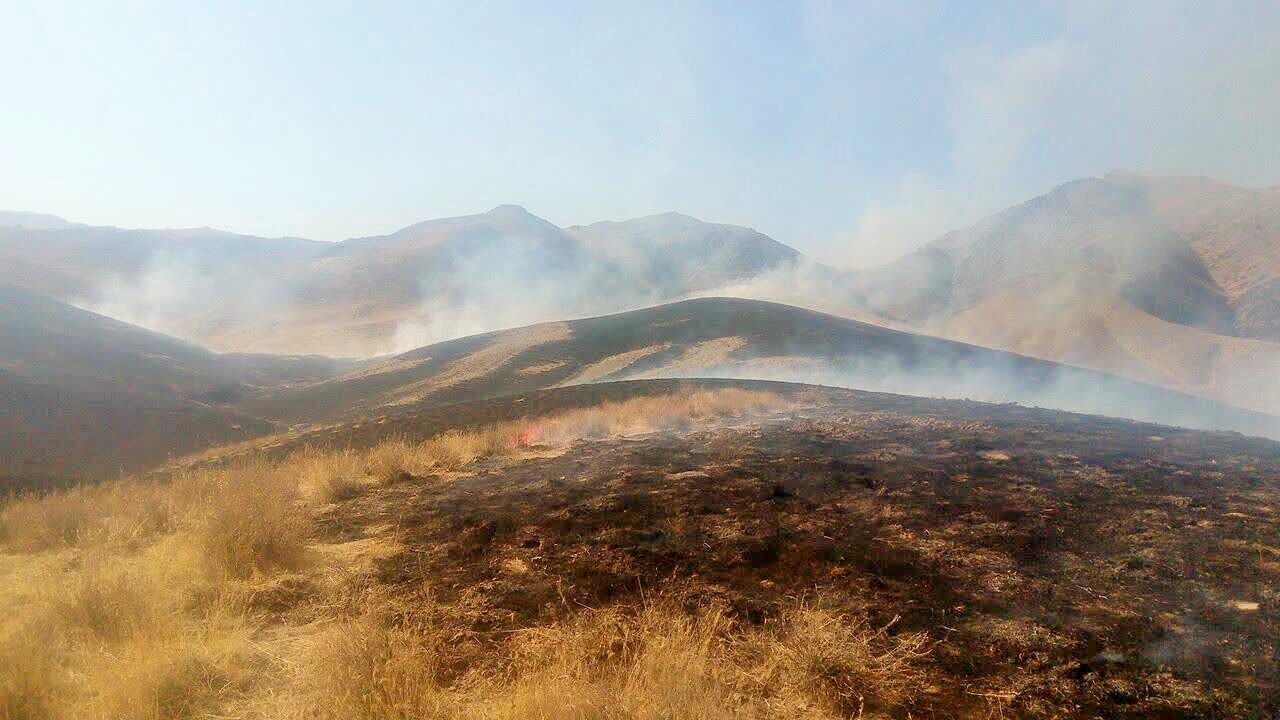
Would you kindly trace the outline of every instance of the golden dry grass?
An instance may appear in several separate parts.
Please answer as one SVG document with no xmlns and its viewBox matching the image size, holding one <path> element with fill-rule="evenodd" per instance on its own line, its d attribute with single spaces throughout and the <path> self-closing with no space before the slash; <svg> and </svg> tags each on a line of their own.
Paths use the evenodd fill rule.
<svg viewBox="0 0 1280 720">
<path fill-rule="evenodd" d="M 521 438 L 525 442 L 557 444 L 578 439 L 630 434 L 673 429 L 685 429 L 714 418 L 726 418 L 777 410 L 785 406 L 788 401 L 773 393 L 728 388 L 720 390 L 701 390 L 682 395 L 667 395 L 604 403 L 596 407 L 579 409 L 529 424 Z"/>
<path fill-rule="evenodd" d="M 323 566 L 317 559 L 315 515 L 390 481 L 461 469 L 483 458 L 520 451 L 523 446 L 670 428 L 782 407 L 783 399 L 767 393 L 728 390 L 629 400 L 550 417 L 445 434 L 417 443 L 395 438 L 367 450 L 304 450 L 278 461 L 250 457 L 221 466 L 177 470 L 162 480 L 134 478 L 8 501 L 0 514 L 0 707 L 0 720 L 95 718 L 118 720 L 226 717 L 369 718 L 631 718 L 844 717 L 863 708 L 909 705 L 918 682 L 924 637 L 901 637 L 833 612 L 803 606 L 762 628 L 743 629 L 712 608 L 692 613 L 671 602 L 643 608 L 601 608 L 485 644 L 463 643 L 465 619 L 424 599 L 358 591 L 370 582 L 352 568 Z M 297 593 L 265 610 L 260 598 L 288 578 L 310 578 L 322 593 Z"/>
<path fill-rule="evenodd" d="M 895 636 L 838 613 L 799 604 L 765 627 L 744 628 L 712 607 L 690 613 L 663 599 L 639 609 L 615 607 L 583 611 L 565 622 L 529 629 L 483 654 L 455 648 L 456 631 L 446 620 L 439 625 L 385 600 L 353 618 L 334 623 L 315 637 L 293 666 L 293 694 L 279 697 L 272 717 L 367 720 L 379 718 L 461 718 L 469 720 L 522 720 L 533 718 L 576 720 L 708 720 L 787 717 L 820 720 L 867 716 L 911 704 L 923 687 L 926 638 L 918 634 Z"/>
</svg>

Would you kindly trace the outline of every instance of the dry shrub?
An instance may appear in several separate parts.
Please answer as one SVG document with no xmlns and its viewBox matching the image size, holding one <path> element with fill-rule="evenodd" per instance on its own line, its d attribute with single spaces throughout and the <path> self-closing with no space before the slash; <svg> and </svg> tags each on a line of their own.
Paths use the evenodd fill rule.
<svg viewBox="0 0 1280 720">
<path fill-rule="evenodd" d="M 355 618 L 339 622 L 317 634 L 310 642 L 294 667 L 293 692 L 282 698 L 272 716 L 306 718 L 313 720 L 381 720 L 387 718 L 446 718 L 459 716 L 459 696 L 448 688 L 440 662 L 448 643 L 446 636 L 424 620 L 407 618 L 384 599 L 381 604 L 371 603 Z"/>
<path fill-rule="evenodd" d="M 384 441 L 364 453 L 364 463 L 367 473 L 379 482 L 385 484 L 424 474 L 429 465 L 425 462 L 418 446 L 402 438 L 396 437 Z"/>
<path fill-rule="evenodd" d="M 518 438 L 524 431 L 524 423 L 515 422 L 489 426 L 471 431 L 451 431 L 427 440 L 423 448 L 426 455 L 432 458 L 438 467 L 448 470 L 458 469 L 478 460 L 507 452 L 516 447 Z"/>
<path fill-rule="evenodd" d="M 117 643 L 130 639 L 157 634 L 166 609 L 161 606 L 161 597 L 167 597 L 168 593 L 157 594 L 156 584 L 134 572 L 110 568 L 95 560 L 83 569 L 45 587 L 45 601 L 61 629 L 83 640 Z"/>
<path fill-rule="evenodd" d="M 909 706 L 923 685 L 927 638 L 924 634 L 889 635 L 888 628 L 874 628 L 864 621 L 808 606 L 796 607 L 762 629 L 741 630 L 713 608 L 692 615 L 673 605 L 659 603 L 631 616 L 615 608 L 584 613 L 570 623 L 524 632 L 512 647 L 512 663 L 501 681 L 477 688 L 469 712 L 491 720 L 526 718 L 717 720 L 721 718 L 795 717 L 822 720 L 859 716 L 862 712 Z"/>
<path fill-rule="evenodd" d="M 282 465 L 281 471 L 292 471 L 297 477 L 301 494 L 312 502 L 337 503 L 356 497 L 364 490 L 365 463 L 357 452 L 349 448 L 341 451 L 304 450 L 294 454 Z"/>
<path fill-rule="evenodd" d="M 89 525 L 95 513 L 92 503 L 86 500 L 87 489 L 75 489 L 51 494 L 44 496 L 29 496 L 11 500 L 0 512 L 0 537 L 6 545 L 18 551 L 32 552 L 76 543 Z"/>
<path fill-rule="evenodd" d="M 98 718 L 114 720 L 205 717 L 246 686 L 251 657 L 243 599 L 259 575 L 302 565 L 309 533 L 307 509 L 300 503 L 295 475 L 267 462 L 249 461 L 227 467 L 179 472 L 164 481 L 134 479 L 11 501 L 2 511 L 3 539 L 8 548 L 24 552 L 60 551 L 22 559 L 15 555 L 0 613 L 0 720 L 27 718 Z"/>
<path fill-rule="evenodd" d="M 432 472 L 460 470 L 479 460 L 509 452 L 519 444 L 518 439 L 525 431 L 525 423 L 516 422 L 489 426 L 475 430 L 463 431 L 454 430 L 419 442 L 412 442 L 402 437 L 394 437 L 384 441 L 367 451 L 364 456 L 364 465 L 369 475 L 383 483 L 424 476 Z"/>
<path fill-rule="evenodd" d="M 875 628 L 864 619 L 857 619 L 814 605 L 801 605 L 785 612 L 772 632 L 754 638 L 752 652 L 757 659 L 751 674 L 762 687 L 772 688 L 784 701 L 818 707 L 842 716 L 862 713 L 864 709 L 888 709 L 911 704 L 923 686 L 927 676 L 921 664 L 928 653 L 928 638 L 925 633 L 889 634 L 890 626 Z"/>
<path fill-rule="evenodd" d="M 72 717 L 106 720 L 171 720 L 216 716 L 219 709 L 238 699 L 249 689 L 253 672 L 248 654 L 248 629 L 240 623 L 227 627 L 196 626 L 181 634 L 140 639 L 120 651 L 92 656 L 81 679 L 82 689 L 79 703 L 73 703 Z"/>
<path fill-rule="evenodd" d="M 4 632 L 0 637 L 0 720 L 43 720 L 51 715 L 59 697 L 65 693 L 57 679 L 57 670 L 52 654 L 59 641 L 54 628 L 46 623 L 37 625 L 27 622 L 19 626 L 9 625 L 0 629 Z"/>
<path fill-rule="evenodd" d="M 191 533 L 214 573 L 223 577 L 244 578 L 256 573 L 301 567 L 306 556 L 306 546 L 311 528 L 309 515 L 300 500 L 297 482 L 288 474 L 265 462 L 245 462 L 229 468 L 207 472 L 205 479 L 208 485 L 203 504 L 190 511 Z"/>
<path fill-rule="evenodd" d="M 496 720 L 543 718 L 590 720 L 627 717 L 637 720 L 716 720 L 743 717 L 751 710 L 734 688 L 741 674 L 729 655 L 730 626 L 718 612 L 694 616 L 663 606 L 632 615 L 616 608 L 587 612 L 566 623 L 520 632 L 508 647 L 492 647 L 485 658 L 470 657 L 470 671 L 455 679 L 447 669 L 457 661 L 455 632 L 385 606 L 370 605 L 361 615 L 319 632 L 294 666 L 293 691 L 278 698 L 270 716 L 318 719 L 461 718 Z"/>
<path fill-rule="evenodd" d="M 84 486 L 40 496 L 28 496 L 12 500 L 0 510 L 0 541 L 17 551 L 32 552 L 81 545 L 121 544 L 135 547 L 157 533 L 171 528 L 172 512 L 166 491 L 152 483 L 129 479 L 93 486 Z"/>
<path fill-rule="evenodd" d="M 180 516 L 202 503 L 207 494 L 208 472 L 185 471 L 165 480 L 150 478 L 126 478 L 102 484 L 82 486 L 41 496 L 28 496 L 12 500 L 0 510 L 0 540 L 12 549 L 22 552 L 35 552 L 66 547 L 112 548 L 123 550 L 140 548 L 159 535 L 174 531 Z"/>
<path fill-rule="evenodd" d="M 65 717 L 119 720 L 199 717 L 223 701 L 246 683 L 249 626 L 240 615 L 223 613 L 218 605 L 194 605 L 189 601 L 204 585 L 190 549 L 172 541 L 169 547 L 150 549 L 139 556 L 91 555 L 56 576 L 51 573 L 35 579 L 42 584 L 21 608 L 23 616 L 6 618 L 0 625 L 0 719 Z"/>
<path fill-rule="evenodd" d="M 494 720 L 525 718 L 570 718 L 577 719 L 634 718 L 638 720 L 714 720 L 743 717 L 751 710 L 735 692 L 736 668 L 727 661 L 728 623 L 714 610 L 694 617 L 666 605 L 647 608 L 634 617 L 614 609 L 587 612 L 569 623 L 525 632 L 515 642 L 510 680 L 477 689 L 470 709 L 472 716 Z"/>
</svg>

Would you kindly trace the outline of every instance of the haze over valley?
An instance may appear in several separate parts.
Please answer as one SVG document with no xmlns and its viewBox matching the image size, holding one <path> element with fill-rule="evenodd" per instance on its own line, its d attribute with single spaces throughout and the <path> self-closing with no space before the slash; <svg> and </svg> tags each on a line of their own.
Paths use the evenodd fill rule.
<svg viewBox="0 0 1280 720">
<path fill-rule="evenodd" d="M 385 236 L 357 238 L 337 243 L 239 236 L 214 230 L 127 230 L 81 226 L 46 216 L 17 213 L 0 216 L 0 252 L 6 260 L 2 281 L 219 351 L 357 358 L 397 354 L 444 340 L 525 325 L 613 313 L 691 297 L 729 296 L 777 301 L 874 323 L 1100 371 L 1265 413 L 1279 406 L 1280 328 L 1280 189 L 1248 189 L 1205 178 L 1171 178 L 1116 173 L 1072 182 L 939 239 L 882 267 L 852 270 L 825 265 L 748 228 L 705 222 L 675 213 L 559 229 L 520 207 L 505 205 L 477 215 L 422 222 Z"/>
<path fill-rule="evenodd" d="M 1262 0 L 1047 3 L 833 0 L 768 3 L 87 3 L 1 3 L 0 296 L 0 720 L 1261 720 L 1280 717 L 1280 11 Z"/>
</svg>

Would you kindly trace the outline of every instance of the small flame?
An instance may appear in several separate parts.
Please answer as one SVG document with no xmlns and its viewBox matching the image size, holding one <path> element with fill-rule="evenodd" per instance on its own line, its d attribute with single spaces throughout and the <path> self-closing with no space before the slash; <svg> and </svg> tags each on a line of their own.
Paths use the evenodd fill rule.
<svg viewBox="0 0 1280 720">
<path fill-rule="evenodd" d="M 513 439 L 511 444 L 512 448 L 522 448 L 529 447 L 535 444 L 539 435 L 539 426 L 533 426 L 523 431 Z"/>
</svg>

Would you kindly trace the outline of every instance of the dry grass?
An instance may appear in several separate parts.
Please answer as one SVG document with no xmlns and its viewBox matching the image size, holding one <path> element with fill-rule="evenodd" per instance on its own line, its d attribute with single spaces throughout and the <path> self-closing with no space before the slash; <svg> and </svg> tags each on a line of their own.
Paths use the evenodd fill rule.
<svg viewBox="0 0 1280 720">
<path fill-rule="evenodd" d="M 178 499 L 174 491 L 134 480 L 121 480 L 115 482 L 79 487 L 42 496 L 23 497 L 12 500 L 0 510 L 0 542 L 13 549 L 24 552 L 33 552 L 57 547 L 85 545 L 90 546 L 127 544 L 145 539 L 166 528 L 172 517 L 172 506 Z"/>
<path fill-rule="evenodd" d="M 455 627 L 433 623 L 387 605 L 372 607 L 353 619 L 338 622 L 316 636 L 294 667 L 296 695 L 281 697 L 271 716 L 326 719 L 423 718 L 613 720 L 718 720 L 785 717 L 825 720 L 853 717 L 910 704 L 922 685 L 926 638 L 913 634 L 897 637 L 846 616 L 798 606 L 763 628 L 744 629 L 712 607 L 692 614 L 661 600 L 637 611 L 616 607 L 585 611 L 565 622 L 527 630 L 482 654 L 457 648 Z"/>
<path fill-rule="evenodd" d="M 869 639 L 843 655 L 827 646 L 826 655 L 762 664 L 758 653 L 798 647 L 809 625 L 770 635 L 744 634 L 714 610 L 693 616 L 665 605 L 636 612 L 609 608 L 483 646 L 457 642 L 463 620 L 385 595 L 369 595 L 354 615 L 325 568 L 313 565 L 314 515 L 390 481 L 461 469 L 481 459 L 518 451 L 522 446 L 678 427 L 782 406 L 783 400 L 772 394 L 729 390 L 630 400 L 534 421 L 510 422 L 468 432 L 451 432 L 418 443 L 394 438 L 368 450 L 304 450 L 282 460 L 241 459 L 222 466 L 177 470 L 164 479 L 125 479 L 48 494 L 11 499 L 0 510 L 0 582 L 8 585 L 0 597 L 0 720 L 38 718 L 169 719 L 219 716 L 337 718 L 723 718 L 768 715 L 775 684 L 810 698 L 814 708 L 842 708 L 879 673 L 902 673 L 918 657 L 906 652 L 897 665 L 876 649 L 886 639 L 857 623 L 833 636 L 848 644 L 870 632 Z M 328 597 L 297 596 L 288 602 L 309 605 L 264 611 L 254 603 L 255 592 L 304 574 L 325 575 Z M 798 679 L 827 658 L 839 674 L 872 673 L 843 684 Z M 285 632 L 307 636 L 273 650 L 266 649 L 264 635 Z M 902 703 L 907 685 L 884 681 L 880 694 Z M 288 626 L 283 613 L 293 611 L 314 625 Z M 853 667 L 860 657 L 870 663 L 865 671 Z"/>
<path fill-rule="evenodd" d="M 927 655 L 929 640 L 924 633 L 889 635 L 890 627 L 873 628 L 867 621 L 817 606 L 801 604 L 787 611 L 777 623 L 777 631 L 762 638 L 763 646 L 754 650 L 758 661 L 753 670 L 756 682 L 765 687 L 775 688 L 779 695 L 795 704 L 812 704 L 839 717 L 858 715 L 869 709 L 890 709 L 910 704 L 925 685 L 927 677 L 920 664 Z"/>
<path fill-rule="evenodd" d="M 58 642 L 57 634 L 49 623 L 34 624 L 28 620 L 24 622 L 6 621 L 0 641 L 0 695 L 0 720 L 41 720 L 50 716 L 63 689 L 58 680 L 59 674 L 49 651 L 32 651 L 54 647 Z"/>
<path fill-rule="evenodd" d="M 318 503 L 337 503 L 356 497 L 366 489 L 365 476 L 365 462 L 360 454 L 350 449 L 333 452 L 308 449 L 295 454 L 290 464 L 298 479 L 300 492 L 308 500 Z"/>
<path fill-rule="evenodd" d="M 118 654 L 102 654 L 85 660 L 85 689 L 69 714 L 79 718 L 163 720 L 217 716 L 229 703 L 242 697 L 250 688 L 255 664 L 250 655 L 249 628 L 240 622 L 226 627 L 196 627 L 183 634 L 133 643 Z"/>
<path fill-rule="evenodd" d="M 524 442 L 558 444 L 582 438 L 591 438 L 676 429 L 686 429 L 715 418 L 728 418 L 780 409 L 788 404 L 787 400 L 773 393 L 728 388 L 714 391 L 702 390 L 683 395 L 669 395 L 632 399 L 620 402 L 608 402 L 596 407 L 580 409 L 532 423 L 521 438 Z"/>
<path fill-rule="evenodd" d="M 527 631 L 514 642 L 509 679 L 485 688 L 473 705 L 473 716 L 495 720 L 523 718 L 635 718 L 639 720 L 709 720 L 750 716 L 751 706 L 736 691 L 741 670 L 731 659 L 735 640 L 730 623 L 714 609 L 693 617 L 664 604 L 649 607 L 632 616 L 617 607 L 588 612 L 565 624 Z"/>
<path fill-rule="evenodd" d="M 399 438 L 389 439 L 364 452 L 364 465 L 368 475 L 383 483 L 406 480 L 439 472 L 458 471 L 479 460 L 508 453 L 530 445 L 562 445 L 576 440 L 672 429 L 684 429 L 712 420 L 780 409 L 788 402 L 776 394 L 731 388 L 715 391 L 698 391 L 685 395 L 667 395 L 604 403 L 596 407 L 575 410 L 540 419 L 507 422 L 467 431 L 451 431 L 420 442 Z"/>
<path fill-rule="evenodd" d="M 337 620 L 309 639 L 291 666 L 288 687 L 264 714 L 274 717 L 320 720 L 369 720 L 387 718 L 445 718 L 457 715 L 458 697 L 449 687 L 442 665 L 450 645 L 448 634 L 421 618 L 406 614 L 402 601 L 383 595 L 364 596 L 354 617 Z"/>
<path fill-rule="evenodd" d="M 370 449 L 365 456 L 365 466 L 369 475 L 383 483 L 423 476 L 433 472 L 458 470 L 480 459 L 509 452 L 518 446 L 518 440 L 524 432 L 524 423 L 516 422 L 496 425 L 470 431 L 451 431 L 420 442 L 412 442 L 402 438 L 389 439 Z"/>
<path fill-rule="evenodd" d="M 190 509 L 191 524 L 189 532 L 196 538 L 212 571 L 230 577 L 243 578 L 255 573 L 299 568 L 303 564 L 307 540 L 310 534 L 309 516 L 301 504 L 297 477 L 283 468 L 260 461 L 241 464 L 217 473 L 210 473 L 206 488 L 209 492 L 200 505 Z"/>
</svg>

